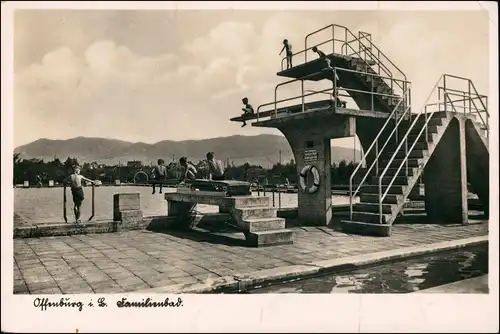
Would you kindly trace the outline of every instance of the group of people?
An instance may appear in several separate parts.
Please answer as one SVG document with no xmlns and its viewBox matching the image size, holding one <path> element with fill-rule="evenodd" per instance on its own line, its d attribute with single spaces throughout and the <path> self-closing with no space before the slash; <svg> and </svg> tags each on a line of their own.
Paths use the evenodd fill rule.
<svg viewBox="0 0 500 334">
<path fill-rule="evenodd" d="M 283 42 L 283 47 L 279 55 L 286 51 L 287 70 L 293 67 L 292 62 L 293 55 L 291 43 L 286 39 Z M 315 46 L 311 49 L 315 53 L 324 61 L 326 65 L 325 70 L 333 70 L 331 65 L 331 61 L 325 53 Z M 243 116 L 254 115 L 255 111 L 246 96 L 242 100 L 244 107 L 242 108 Z M 346 102 L 341 100 L 340 101 L 338 89 L 336 86 L 332 95 L 332 96 L 336 103 L 336 106 L 346 108 Z M 243 121 L 242 127 L 245 127 L 247 124 L 245 118 Z"/>
<path fill-rule="evenodd" d="M 215 152 L 208 152 L 206 156 L 208 168 L 208 179 L 216 181 L 225 179 L 225 172 L 223 162 L 215 158 Z M 196 179 L 198 172 L 195 166 L 189 162 L 188 162 L 186 157 L 182 157 L 178 160 L 181 167 L 181 173 L 179 183 L 183 183 L 187 180 L 192 180 Z M 153 175 L 156 182 L 152 183 L 153 190 L 152 194 L 156 194 L 156 183 L 159 183 L 159 193 L 162 193 L 162 181 L 167 179 L 167 168 L 164 163 L 164 159 L 158 159 L 157 164 L 153 169 Z"/>
<path fill-rule="evenodd" d="M 85 197 L 83 187 L 83 180 L 92 184 L 96 184 L 96 180 L 91 180 L 80 174 L 81 170 L 80 166 L 76 165 L 72 167 L 72 173 L 62 181 L 64 185 L 69 185 L 72 194 L 74 205 L 73 209 L 75 217 L 77 223 L 80 223 L 81 209 Z M 225 180 L 225 172 L 224 167 L 221 161 L 216 159 L 214 152 L 208 152 L 206 155 L 208 167 L 208 179 L 213 180 Z M 192 180 L 196 178 L 197 172 L 195 166 L 188 162 L 186 157 L 182 157 L 179 161 L 182 169 L 181 176 L 179 182 L 183 182 L 188 179 Z M 158 164 L 154 167 L 153 172 L 154 178 L 158 181 L 165 180 L 167 177 L 167 168 L 164 163 L 164 159 L 158 159 Z M 156 191 L 155 186 L 153 182 L 153 195 Z M 160 194 L 162 191 L 162 184 L 160 181 Z"/>
</svg>

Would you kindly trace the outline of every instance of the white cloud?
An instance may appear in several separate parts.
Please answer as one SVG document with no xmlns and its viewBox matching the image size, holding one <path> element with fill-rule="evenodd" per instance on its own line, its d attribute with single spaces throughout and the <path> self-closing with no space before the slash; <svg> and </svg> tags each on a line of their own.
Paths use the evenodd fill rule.
<svg viewBox="0 0 500 334">
<path fill-rule="evenodd" d="M 303 13 L 280 13 L 271 16 L 259 26 L 251 20 L 222 22 L 191 41 L 186 41 L 181 49 L 154 55 L 143 55 L 110 39 L 93 41 L 83 52 L 74 52 L 68 47 L 58 48 L 44 55 L 41 62 L 24 67 L 15 73 L 15 146 L 43 137 L 54 138 L 67 138 L 77 136 L 104 136 L 128 140 L 151 142 L 167 139 L 203 138 L 241 133 L 279 133 L 271 129 L 242 128 L 238 125 L 228 120 L 241 112 L 241 97 L 247 96 L 254 107 L 274 100 L 274 86 L 287 79 L 275 76 L 280 69 L 282 40 L 287 37 L 293 45 L 295 53 L 303 48 L 304 35 L 333 21 L 327 14 L 322 20 L 309 18 Z M 470 30 L 450 19 L 446 29 L 439 22 L 440 31 L 432 27 L 433 21 L 411 20 L 397 16 L 390 22 L 379 25 L 372 22 L 365 23 L 359 29 L 377 32 L 373 37 L 377 44 L 413 81 L 416 101 L 427 95 L 441 71 L 452 72 L 463 71 L 474 79 L 482 78 L 486 67 L 479 59 L 486 49 Z M 299 83 L 278 89 L 278 99 L 300 95 Z M 327 33 L 311 38 L 309 46 L 331 37 Z M 459 57 L 465 54 L 462 36 L 468 36 L 465 46 L 475 57 Z M 306 89 L 319 89 L 320 84 L 307 83 Z M 345 21 L 351 17 L 335 14 Z M 294 61 L 302 62 L 302 55 Z"/>
</svg>

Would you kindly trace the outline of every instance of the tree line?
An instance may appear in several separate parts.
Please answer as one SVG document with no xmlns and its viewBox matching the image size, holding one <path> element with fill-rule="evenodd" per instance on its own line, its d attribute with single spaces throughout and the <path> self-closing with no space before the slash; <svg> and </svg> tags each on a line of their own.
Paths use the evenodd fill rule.
<svg viewBox="0 0 500 334">
<path fill-rule="evenodd" d="M 77 158 L 68 157 L 64 162 L 57 158 L 52 161 L 46 162 L 42 159 L 22 159 L 19 153 L 14 153 L 14 184 L 19 184 L 28 181 L 32 184 L 42 183 L 47 185 L 49 180 L 59 183 L 71 173 L 72 166 L 81 165 L 81 174 L 93 180 L 99 180 L 104 183 L 114 183 L 118 178 L 121 182 L 130 183 L 146 183 L 151 175 L 151 166 L 134 167 L 119 165 L 110 166 L 93 162 L 80 164 Z M 295 161 L 292 159 L 284 164 L 278 163 L 269 168 L 247 163 L 241 165 L 229 164 L 226 168 L 227 179 L 245 181 L 253 183 L 284 184 L 287 179 L 290 184 L 298 184 L 298 175 Z M 338 165 L 333 163 L 331 167 L 331 173 L 332 184 L 343 185 L 348 184 L 349 179 L 357 164 L 343 160 Z M 167 164 L 167 178 L 174 180 L 180 177 L 181 169 L 177 160 Z M 201 160 L 196 163 L 191 162 L 197 169 L 199 178 L 205 177 L 208 171 L 205 160 Z"/>
</svg>

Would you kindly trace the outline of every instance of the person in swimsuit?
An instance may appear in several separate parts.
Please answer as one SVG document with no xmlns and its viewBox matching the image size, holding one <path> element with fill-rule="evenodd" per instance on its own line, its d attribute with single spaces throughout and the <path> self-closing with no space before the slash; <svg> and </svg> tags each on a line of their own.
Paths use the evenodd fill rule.
<svg viewBox="0 0 500 334">
<path fill-rule="evenodd" d="M 73 166 L 73 173 L 69 176 L 62 182 L 69 183 L 71 188 L 72 195 L 74 204 L 74 210 L 75 218 L 77 223 L 81 222 L 80 219 L 81 211 L 81 207 L 83 203 L 84 197 L 84 193 L 82 185 L 82 180 L 95 184 L 95 181 L 89 179 L 79 174 L 81 170 L 79 166 Z"/>
<path fill-rule="evenodd" d="M 156 182 L 160 181 L 159 184 L 159 192 L 161 195 L 162 191 L 162 184 L 161 182 L 165 180 L 167 177 L 167 169 L 165 165 L 164 164 L 164 160 L 162 159 L 158 159 L 157 161 L 157 165 L 154 167 L 153 172 L 155 182 L 152 184 L 153 188 L 153 190 L 152 194 L 156 194 Z"/>
<path fill-rule="evenodd" d="M 193 180 L 196 179 L 197 170 L 196 169 L 192 164 L 188 162 L 186 157 L 181 157 L 179 161 L 180 164 L 182 169 L 180 180 L 180 182 L 184 182 L 187 179 Z"/>
<path fill-rule="evenodd" d="M 281 55 L 282 54 L 284 50 L 286 50 L 287 68 L 288 69 L 290 69 L 292 66 L 293 68 L 292 62 L 292 58 L 293 54 L 292 50 L 292 46 L 288 41 L 286 38 L 283 42 L 284 45 L 279 55 Z"/>
<path fill-rule="evenodd" d="M 337 86 L 334 90 L 334 97 L 336 104 L 337 108 L 338 107 L 346 108 L 346 102 L 341 100 L 340 99 L 339 94 Z"/>
<path fill-rule="evenodd" d="M 247 115 L 251 115 L 254 114 L 254 109 L 249 103 L 249 101 L 247 97 L 245 97 L 242 99 L 243 105 L 244 103 L 244 108 L 242 108 L 243 114 L 243 116 Z M 245 120 L 244 119 L 242 127 L 246 126 L 247 125 Z"/>
<path fill-rule="evenodd" d="M 331 61 L 326 55 L 323 51 L 319 50 L 315 45 L 312 49 L 312 51 L 318 54 L 319 58 L 324 60 L 326 63 L 328 69 L 332 69 L 331 65 Z"/>
<path fill-rule="evenodd" d="M 216 181 L 221 180 L 225 180 L 225 176 L 224 169 L 223 165 L 221 161 L 214 158 L 214 152 L 209 152 L 206 154 L 209 172 L 209 180 L 213 180 Z"/>
</svg>

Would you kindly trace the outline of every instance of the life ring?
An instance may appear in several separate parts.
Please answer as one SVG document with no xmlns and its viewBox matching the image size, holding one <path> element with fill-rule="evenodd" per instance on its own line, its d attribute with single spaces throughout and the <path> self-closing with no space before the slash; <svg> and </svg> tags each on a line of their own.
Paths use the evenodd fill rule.
<svg viewBox="0 0 500 334">
<path fill-rule="evenodd" d="M 318 169 L 315 166 L 311 165 L 306 165 L 301 171 L 300 176 L 300 180 L 299 178 L 301 188 L 303 192 L 306 192 L 310 194 L 314 193 L 318 190 L 320 183 L 320 178 Z M 306 181 L 306 177 L 310 171 L 313 175 L 314 179 L 313 184 L 311 187 L 307 188 Z"/>
</svg>

